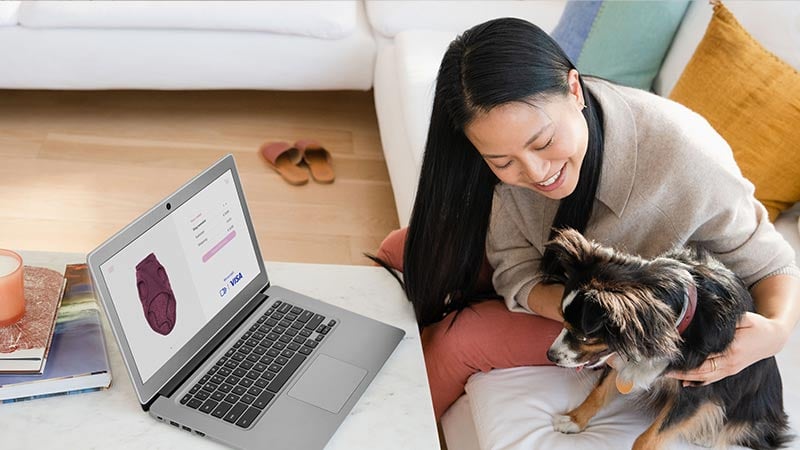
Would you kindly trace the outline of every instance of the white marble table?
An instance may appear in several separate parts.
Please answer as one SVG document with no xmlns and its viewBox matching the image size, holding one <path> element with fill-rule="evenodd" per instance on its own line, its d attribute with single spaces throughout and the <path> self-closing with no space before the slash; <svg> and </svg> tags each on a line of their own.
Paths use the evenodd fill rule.
<svg viewBox="0 0 800 450">
<path fill-rule="evenodd" d="M 418 331 L 412 310 L 397 282 L 385 270 L 374 267 L 266 262 L 271 283 L 288 288 L 404 329 L 407 334 L 329 443 L 327 449 L 355 450 L 360 449 L 440 449 Z M 57 397 L 0 405 L 0 449 L 67 448 L 130 449 L 174 449 L 181 448 L 204 449 L 222 448 L 219 444 L 153 420 L 140 408 L 116 343 L 106 322 L 105 331 L 113 375 L 112 387 L 108 390 L 84 394 Z M 57 253 L 21 252 L 26 264 L 53 268 L 62 272 L 65 264 L 85 261 L 85 255 Z"/>
</svg>

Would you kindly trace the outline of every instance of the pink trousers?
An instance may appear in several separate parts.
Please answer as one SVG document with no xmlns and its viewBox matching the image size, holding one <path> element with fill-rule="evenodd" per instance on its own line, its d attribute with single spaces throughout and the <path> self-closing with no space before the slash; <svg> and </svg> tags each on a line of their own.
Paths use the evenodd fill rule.
<svg viewBox="0 0 800 450">
<path fill-rule="evenodd" d="M 435 413 L 437 419 L 462 395 L 468 378 L 477 371 L 485 372 L 494 369 L 536 365 L 551 365 L 546 356 L 547 350 L 562 329 L 561 323 L 530 314 L 510 312 L 502 301 L 489 300 L 478 303 L 460 313 L 452 328 L 448 329 L 455 313 L 448 314 L 443 320 L 421 330 L 422 345 Z M 403 251 L 407 232 L 405 228 L 391 232 L 380 245 L 377 255 L 396 269 L 402 271 Z M 488 288 L 491 283 L 491 268 L 485 261 L 478 282 Z"/>
</svg>

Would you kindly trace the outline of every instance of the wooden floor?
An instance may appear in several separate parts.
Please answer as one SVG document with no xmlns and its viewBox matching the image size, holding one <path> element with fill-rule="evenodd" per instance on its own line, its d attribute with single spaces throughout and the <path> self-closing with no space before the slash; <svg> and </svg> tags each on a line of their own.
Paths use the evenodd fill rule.
<svg viewBox="0 0 800 450">
<path fill-rule="evenodd" d="M 371 92 L 289 92 L 233 91 L 180 92 L 142 91 L 0 91 L 0 248 L 51 251 L 88 252 L 227 152 L 235 155 L 262 251 L 266 260 L 346 264 L 369 264 L 361 252 L 375 251 L 382 238 L 399 224 L 383 155 Z M 283 140 L 292 142 L 301 138 L 316 138 L 332 152 L 337 179 L 334 184 L 291 186 L 283 181 L 256 152 L 264 141 Z"/>
</svg>

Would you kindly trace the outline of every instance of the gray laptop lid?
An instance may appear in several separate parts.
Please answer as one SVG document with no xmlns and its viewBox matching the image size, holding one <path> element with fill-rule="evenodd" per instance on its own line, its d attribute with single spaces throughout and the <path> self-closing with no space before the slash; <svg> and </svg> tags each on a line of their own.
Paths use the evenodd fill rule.
<svg viewBox="0 0 800 450">
<path fill-rule="evenodd" d="M 87 259 L 96 292 L 105 309 L 141 405 L 148 404 L 176 373 L 261 290 L 269 283 L 232 154 L 227 155 L 90 253 Z"/>
</svg>

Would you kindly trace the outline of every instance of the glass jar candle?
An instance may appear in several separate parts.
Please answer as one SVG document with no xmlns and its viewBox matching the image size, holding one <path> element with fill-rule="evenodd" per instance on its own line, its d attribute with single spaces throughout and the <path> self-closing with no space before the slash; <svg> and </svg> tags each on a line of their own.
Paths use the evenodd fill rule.
<svg viewBox="0 0 800 450">
<path fill-rule="evenodd" d="M 13 251 L 0 249 L 0 327 L 7 326 L 15 323 L 23 317 L 25 312 L 24 282 L 23 271 L 23 264 L 21 256 Z"/>
</svg>

